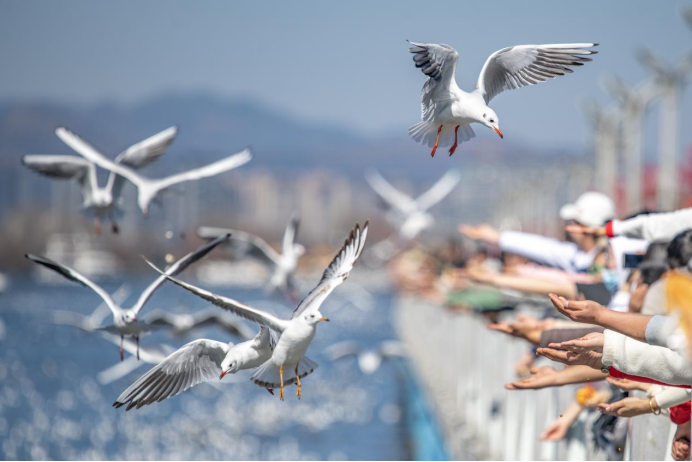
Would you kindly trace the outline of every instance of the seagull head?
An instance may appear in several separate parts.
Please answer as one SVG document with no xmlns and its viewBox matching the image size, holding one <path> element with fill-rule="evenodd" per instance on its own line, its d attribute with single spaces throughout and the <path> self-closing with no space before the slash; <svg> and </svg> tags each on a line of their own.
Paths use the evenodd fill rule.
<svg viewBox="0 0 692 462">
<path fill-rule="evenodd" d="M 298 256 L 301 256 L 305 254 L 306 253 L 306 249 L 303 245 L 299 244 L 294 244 L 293 249 L 294 249 L 294 253 Z"/>
<path fill-rule="evenodd" d="M 221 366 L 222 371 L 219 377 L 220 380 L 223 379 L 226 374 L 232 374 L 236 373 L 239 369 L 239 362 L 236 360 L 227 360 L 225 359 Z"/>
<path fill-rule="evenodd" d="M 134 311 L 130 310 L 128 311 L 127 311 L 123 314 L 122 318 L 125 323 L 129 324 L 137 322 L 138 319 Z"/>
<path fill-rule="evenodd" d="M 306 312 L 303 318 L 309 325 L 315 325 L 319 322 L 322 321 L 329 322 L 329 319 L 325 317 L 318 311 L 313 311 L 311 312 Z"/>
<path fill-rule="evenodd" d="M 482 118 L 481 123 L 487 127 L 493 130 L 503 139 L 503 134 L 499 127 L 499 120 L 497 116 L 493 110 L 486 107 L 484 113 L 482 114 Z"/>
</svg>

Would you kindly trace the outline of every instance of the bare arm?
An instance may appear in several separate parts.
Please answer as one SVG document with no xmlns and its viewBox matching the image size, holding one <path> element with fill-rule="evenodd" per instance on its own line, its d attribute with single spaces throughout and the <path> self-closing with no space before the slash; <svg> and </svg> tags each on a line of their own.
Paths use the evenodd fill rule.
<svg viewBox="0 0 692 462">
<path fill-rule="evenodd" d="M 470 278 L 479 282 L 487 283 L 495 286 L 519 291 L 527 293 L 541 294 L 556 293 L 569 298 L 575 298 L 577 295 L 577 287 L 575 283 L 567 280 L 550 280 L 525 276 L 512 275 L 492 273 L 474 269 L 468 269 L 466 275 Z"/>
<path fill-rule="evenodd" d="M 506 384 L 504 388 L 511 389 L 539 389 L 549 387 L 604 380 L 608 375 L 598 370 L 593 369 L 587 366 L 568 366 L 560 371 L 548 366 L 530 369 L 534 376 Z"/>
</svg>

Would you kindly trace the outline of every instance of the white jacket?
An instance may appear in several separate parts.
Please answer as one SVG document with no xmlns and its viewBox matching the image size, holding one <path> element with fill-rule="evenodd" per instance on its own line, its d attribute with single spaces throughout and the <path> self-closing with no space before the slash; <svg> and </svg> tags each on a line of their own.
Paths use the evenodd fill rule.
<svg viewBox="0 0 692 462">
<path fill-rule="evenodd" d="M 665 241 L 670 241 L 681 232 L 692 228 L 692 208 L 688 208 L 668 213 L 659 213 L 644 215 L 640 215 L 630 219 L 624 220 L 612 220 L 611 224 L 612 228 L 612 234 L 616 236 L 621 235 L 634 238 L 644 239 L 650 242 Z"/>
<path fill-rule="evenodd" d="M 505 231 L 500 233 L 499 246 L 502 251 L 510 252 L 527 258 L 541 264 L 561 269 L 572 273 L 585 271 L 591 266 L 600 249 L 596 248 L 588 252 L 582 251 L 576 244 L 562 241 L 534 234 L 512 231 Z"/>
<path fill-rule="evenodd" d="M 692 385 L 692 368 L 685 357 L 668 348 L 651 345 L 638 341 L 619 333 L 605 329 L 604 334 L 604 344 L 602 362 L 604 366 L 613 367 L 622 372 L 632 375 L 645 377 L 672 385 Z"/>
</svg>

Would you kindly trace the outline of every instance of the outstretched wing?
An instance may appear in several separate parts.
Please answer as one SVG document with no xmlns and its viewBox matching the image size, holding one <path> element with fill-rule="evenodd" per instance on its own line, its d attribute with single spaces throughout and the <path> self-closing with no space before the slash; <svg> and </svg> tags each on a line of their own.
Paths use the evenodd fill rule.
<svg viewBox="0 0 692 462">
<path fill-rule="evenodd" d="M 428 78 L 423 87 L 421 95 L 421 120 L 428 122 L 433 119 L 437 106 L 448 104 L 459 90 L 455 80 L 455 73 L 458 60 L 458 54 L 455 49 L 448 45 L 442 44 L 425 44 L 408 41 L 413 47 L 409 48 L 410 52 L 414 54 L 413 60 L 415 64 Z"/>
<path fill-rule="evenodd" d="M 201 339 L 187 344 L 169 356 L 165 360 L 141 377 L 118 397 L 113 406 L 117 408 L 127 405 L 126 411 L 134 407 L 138 408 L 176 395 L 200 383 L 209 381 L 219 376 L 221 372 L 221 364 L 229 349 L 227 344 L 213 340 Z"/>
<path fill-rule="evenodd" d="M 96 188 L 96 174 L 94 164 L 80 157 L 65 155 L 26 155 L 22 157 L 22 164 L 28 168 L 36 172 L 50 177 L 62 179 L 73 179 L 79 182 L 82 189 L 82 194 L 86 197 L 90 196 L 92 191 Z"/>
<path fill-rule="evenodd" d="M 32 254 L 26 254 L 25 257 L 56 272 L 66 278 L 82 285 L 90 288 L 100 296 L 106 303 L 111 310 L 116 314 L 117 307 L 114 301 L 108 293 L 101 287 L 90 280 L 80 273 L 66 266 L 44 257 Z"/>
<path fill-rule="evenodd" d="M 157 188 L 162 190 L 178 183 L 200 179 L 217 175 L 239 167 L 250 161 L 254 157 L 249 147 L 242 151 L 202 167 L 166 177 L 158 180 Z"/>
<path fill-rule="evenodd" d="M 344 243 L 342 247 L 324 272 L 321 280 L 318 284 L 295 309 L 292 317 L 295 318 L 308 309 L 318 309 L 327 296 L 347 278 L 361 254 L 365 244 L 368 231 L 369 221 L 365 221 L 362 231 L 358 223 L 357 223 Z"/>
<path fill-rule="evenodd" d="M 395 209 L 399 212 L 405 214 L 410 212 L 415 206 L 415 201 L 408 195 L 398 190 L 383 178 L 378 171 L 371 169 L 366 172 L 365 177 L 367 182 L 372 188 L 390 207 Z"/>
<path fill-rule="evenodd" d="M 476 90 L 481 93 L 487 104 L 501 92 L 539 83 L 573 72 L 572 67 L 581 65 L 593 59 L 586 57 L 598 52 L 587 49 L 598 45 L 591 43 L 524 45 L 504 48 L 490 55 L 483 67 L 478 78 Z"/>
<path fill-rule="evenodd" d="M 456 187 L 462 177 L 459 172 L 455 170 L 451 170 L 446 173 L 443 176 L 433 187 L 423 194 L 415 201 L 418 209 L 421 210 L 427 210 L 443 199 Z"/>
<path fill-rule="evenodd" d="M 188 267 L 201 259 L 217 246 L 229 238 L 231 234 L 225 234 L 189 253 L 175 263 L 166 270 L 166 275 L 176 275 L 182 272 Z M 147 288 L 141 295 L 133 309 L 137 314 L 157 288 L 165 282 L 166 278 L 163 274 L 147 287 Z"/>
<path fill-rule="evenodd" d="M 285 231 L 283 238 L 282 247 L 282 251 L 285 255 L 289 252 L 293 253 L 293 249 L 299 226 L 300 222 L 300 218 L 297 214 L 293 214 L 290 219 Z"/>
<path fill-rule="evenodd" d="M 263 239 L 255 235 L 245 232 L 231 229 L 214 227 L 201 226 L 197 228 L 196 232 L 199 237 L 205 239 L 211 239 L 229 232 L 232 236 L 230 242 L 235 242 L 247 244 L 243 247 L 248 248 L 247 252 L 252 256 L 260 260 L 269 265 L 277 265 L 280 259 L 280 255 Z"/>
<path fill-rule="evenodd" d="M 241 317 L 274 330 L 280 333 L 287 327 L 288 322 L 277 318 L 269 314 L 251 307 L 229 298 L 220 296 L 199 288 L 193 285 L 186 283 L 168 275 L 164 275 L 167 279 L 176 284 L 191 292 L 199 297 L 208 301 L 215 305 L 232 312 Z M 149 261 L 145 259 L 150 266 L 163 275 L 165 274 Z"/>
</svg>

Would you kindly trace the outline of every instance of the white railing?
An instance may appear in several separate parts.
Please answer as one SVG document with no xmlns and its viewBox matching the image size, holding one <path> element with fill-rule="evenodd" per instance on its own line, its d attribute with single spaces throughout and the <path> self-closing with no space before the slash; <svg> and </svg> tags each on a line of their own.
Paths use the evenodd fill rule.
<svg viewBox="0 0 692 462">
<path fill-rule="evenodd" d="M 577 385 L 539 390 L 505 390 L 503 385 L 516 379 L 514 365 L 518 358 L 527 352 L 527 343 L 486 329 L 487 320 L 478 315 L 451 312 L 438 304 L 410 296 L 400 296 L 396 304 L 396 322 L 400 337 L 408 346 L 412 361 L 427 391 L 431 404 L 437 413 L 451 455 L 459 460 L 470 453 L 481 459 L 502 460 L 604 460 L 607 456 L 589 443 L 590 425 L 597 416 L 594 411 L 583 412 L 564 440 L 558 443 L 540 441 L 539 437 L 554 420 L 574 401 Z M 651 444 L 647 441 L 634 441 L 628 449 L 630 460 L 642 460 Z M 659 440 L 657 444 L 669 444 Z M 663 420 L 659 424 L 667 425 Z"/>
</svg>

